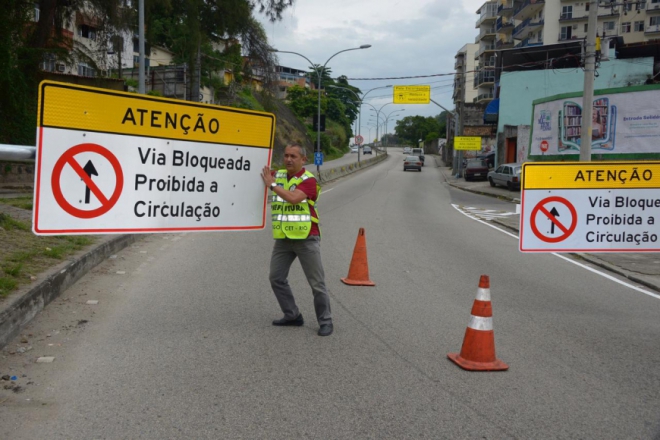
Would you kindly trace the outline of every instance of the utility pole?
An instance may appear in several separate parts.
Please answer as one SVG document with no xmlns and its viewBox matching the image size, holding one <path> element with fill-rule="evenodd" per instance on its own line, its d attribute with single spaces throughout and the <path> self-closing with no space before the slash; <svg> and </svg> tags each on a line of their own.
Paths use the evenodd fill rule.
<svg viewBox="0 0 660 440">
<path fill-rule="evenodd" d="M 450 114 L 451 114 L 454 120 L 454 146 L 455 144 L 455 138 L 458 134 L 460 122 L 460 114 L 456 110 L 454 111 L 449 110 L 432 99 L 429 100 Z M 453 165 L 452 170 L 458 170 L 459 176 L 457 177 L 461 177 L 462 171 L 462 162 L 458 162 L 458 167 L 457 164 L 457 160 L 462 160 L 462 156 L 458 159 L 455 148 L 453 154 Z"/>
<path fill-rule="evenodd" d="M 589 0 L 589 9 L 587 35 L 585 49 L 584 82 L 581 131 L 580 150 L 580 162 L 587 162 L 591 161 L 592 127 L 593 109 L 594 84 L 596 69 L 597 29 L 597 24 L 599 0 Z"/>
<path fill-rule="evenodd" d="M 144 6 L 144 0 L 139 0 L 139 6 L 138 4 L 139 11 L 138 36 L 139 54 L 138 77 L 138 94 L 145 94 L 145 32 L 144 21 L 145 17 Z"/>
</svg>

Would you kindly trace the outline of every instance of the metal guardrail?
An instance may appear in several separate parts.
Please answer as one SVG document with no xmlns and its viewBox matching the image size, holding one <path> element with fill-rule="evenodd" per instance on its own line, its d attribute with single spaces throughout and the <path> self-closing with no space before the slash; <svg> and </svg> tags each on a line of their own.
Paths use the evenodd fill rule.
<svg viewBox="0 0 660 440">
<path fill-rule="evenodd" d="M 0 160 L 11 161 L 34 161 L 36 154 L 36 147 L 28 146 L 20 146 L 16 145 L 0 144 Z"/>
</svg>

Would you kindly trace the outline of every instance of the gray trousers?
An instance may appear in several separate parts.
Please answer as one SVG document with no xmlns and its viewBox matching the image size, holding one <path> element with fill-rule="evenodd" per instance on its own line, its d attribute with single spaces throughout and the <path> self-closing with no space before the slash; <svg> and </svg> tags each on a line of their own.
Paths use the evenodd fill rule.
<svg viewBox="0 0 660 440">
<path fill-rule="evenodd" d="M 298 257 L 313 294 L 315 311 L 319 325 L 332 323 L 331 311 L 329 297 L 325 283 L 324 272 L 321 260 L 319 236 L 311 236 L 304 240 L 276 239 L 273 249 L 271 258 L 269 279 L 274 293 L 284 315 L 285 319 L 294 319 L 300 314 L 287 278 L 293 261 Z"/>
</svg>

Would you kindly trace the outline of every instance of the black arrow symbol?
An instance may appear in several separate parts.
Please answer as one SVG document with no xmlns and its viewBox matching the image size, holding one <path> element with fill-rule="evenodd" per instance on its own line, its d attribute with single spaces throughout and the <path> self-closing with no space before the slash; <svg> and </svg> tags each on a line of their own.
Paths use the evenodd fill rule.
<svg viewBox="0 0 660 440">
<path fill-rule="evenodd" d="M 85 165 L 83 169 L 87 175 L 91 178 L 92 175 L 97 176 L 98 176 L 98 173 L 93 164 L 91 160 L 88 160 L 87 164 Z M 90 190 L 89 186 L 86 186 L 85 193 L 85 204 L 89 204 L 90 200 Z"/>
<path fill-rule="evenodd" d="M 554 218 L 559 217 L 559 212 L 557 211 L 555 207 L 554 206 L 550 212 L 550 213 Z M 548 217 L 551 221 L 551 234 L 554 234 L 555 226 L 555 222 L 550 219 L 550 217 Z"/>
</svg>

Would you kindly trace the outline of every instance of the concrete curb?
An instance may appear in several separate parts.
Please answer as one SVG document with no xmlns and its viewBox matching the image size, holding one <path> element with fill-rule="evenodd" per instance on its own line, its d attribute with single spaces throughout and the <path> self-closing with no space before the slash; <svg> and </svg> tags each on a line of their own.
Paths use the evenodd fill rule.
<svg viewBox="0 0 660 440">
<path fill-rule="evenodd" d="M 624 277 L 634 282 L 654 290 L 660 292 L 660 283 L 647 280 L 632 272 L 602 260 L 593 255 L 585 253 L 566 253 L 569 255 L 577 259 L 583 260 L 608 271 Z M 491 222 L 503 227 L 514 232 L 519 233 L 519 229 L 500 221 L 496 219 L 492 219 Z"/>
<path fill-rule="evenodd" d="M 376 164 L 384 160 L 389 156 L 386 154 L 381 154 L 366 160 L 363 160 L 359 163 L 355 163 L 334 168 L 327 170 L 321 171 L 320 176 L 320 181 L 323 183 L 327 183 L 358 171 Z"/>
<path fill-rule="evenodd" d="M 74 255 L 72 259 L 53 268 L 47 272 L 44 280 L 27 288 L 25 292 L 20 291 L 6 299 L 0 311 L 0 349 L 4 347 L 48 304 L 93 268 L 111 255 L 119 251 L 139 239 L 139 235 L 121 235 L 119 236 L 108 236 L 81 255 Z"/>
</svg>

